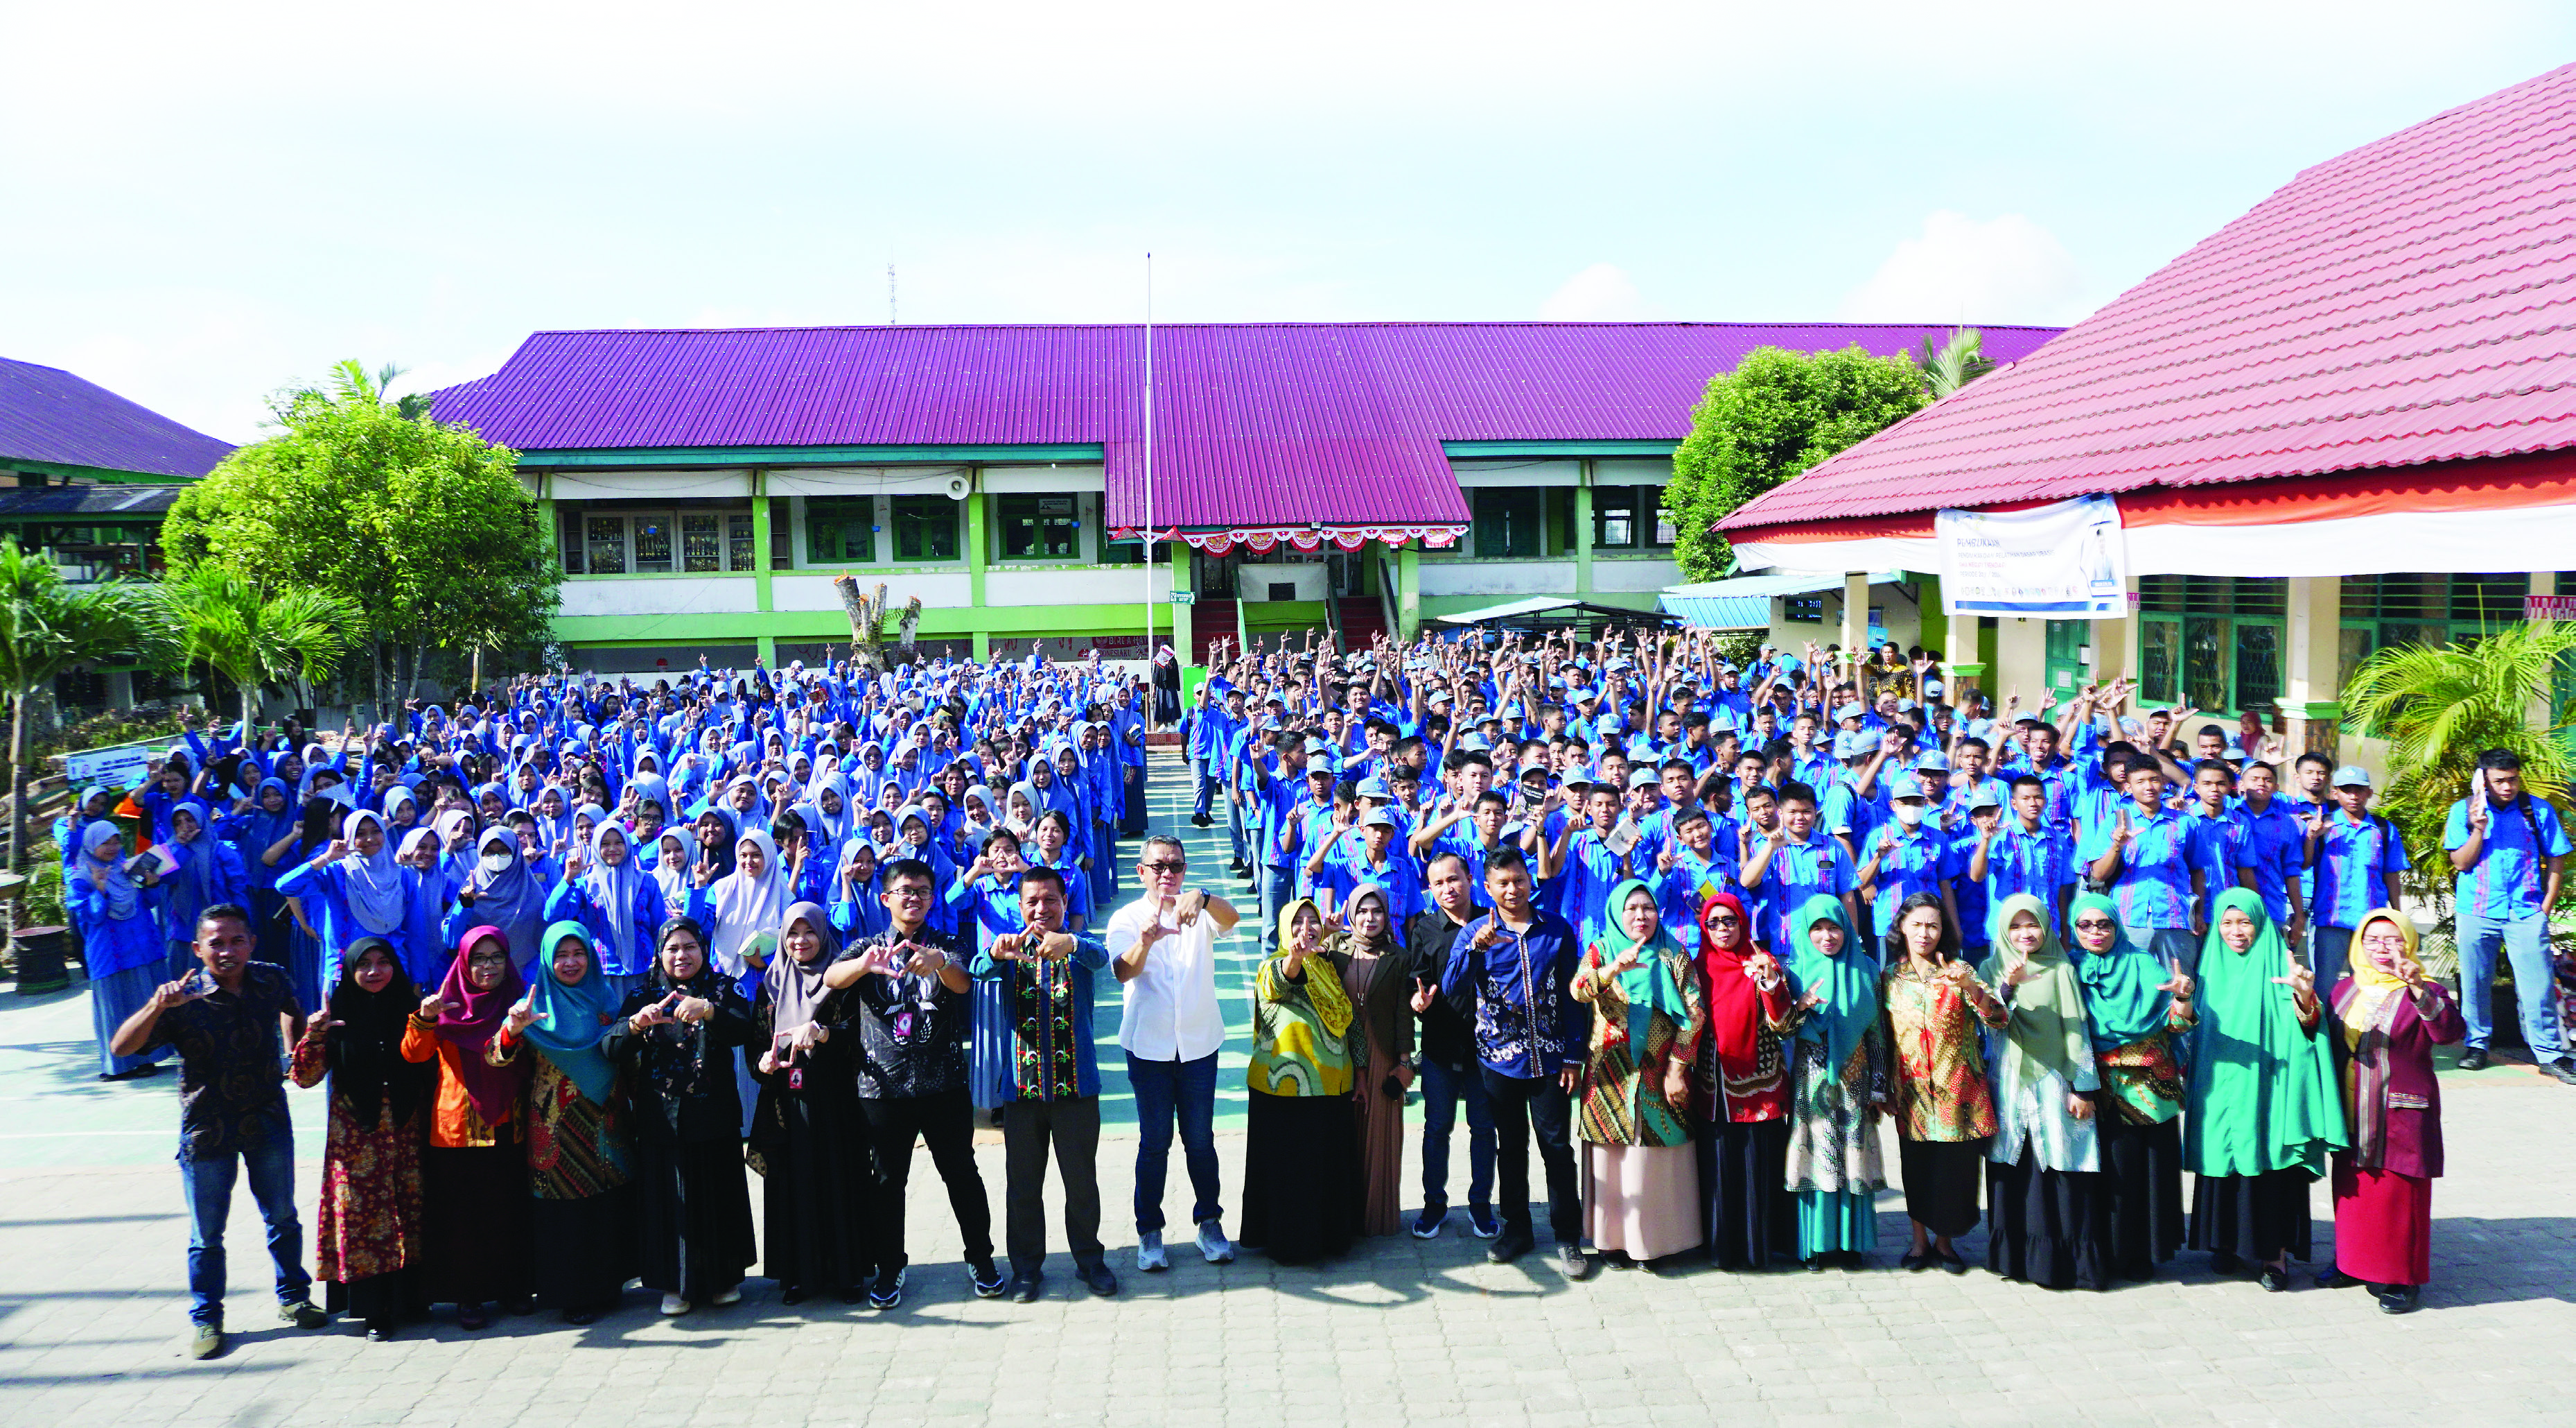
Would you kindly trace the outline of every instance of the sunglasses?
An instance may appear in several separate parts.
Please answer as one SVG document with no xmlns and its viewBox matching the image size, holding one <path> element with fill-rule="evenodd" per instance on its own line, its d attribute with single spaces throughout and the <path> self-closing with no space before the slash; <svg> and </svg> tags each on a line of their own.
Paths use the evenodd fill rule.
<svg viewBox="0 0 2576 1428">
<path fill-rule="evenodd" d="M 2072 924 L 2077 930 L 2100 931 L 2106 931 L 2112 929 L 2115 924 L 2107 920 L 2095 919 L 2079 919 Z"/>
<path fill-rule="evenodd" d="M 1177 872 L 1185 870 L 1187 864 L 1183 861 L 1165 860 L 1142 862 L 1139 867 L 1146 872 Z"/>
</svg>

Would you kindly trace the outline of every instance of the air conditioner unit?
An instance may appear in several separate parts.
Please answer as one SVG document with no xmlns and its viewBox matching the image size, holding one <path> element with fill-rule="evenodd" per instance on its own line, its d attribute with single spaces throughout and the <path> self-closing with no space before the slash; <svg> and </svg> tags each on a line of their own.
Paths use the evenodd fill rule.
<svg viewBox="0 0 2576 1428">
<path fill-rule="evenodd" d="M 1329 567 L 1321 563 L 1299 564 L 1245 564 L 1238 569 L 1238 584 L 1243 600 L 1252 602 L 1299 601 L 1319 602 L 1327 598 L 1329 589 Z"/>
<path fill-rule="evenodd" d="M 956 474 L 947 479 L 945 493 L 950 500 L 962 501 L 970 494 L 971 486 L 969 477 L 964 474 Z"/>
</svg>

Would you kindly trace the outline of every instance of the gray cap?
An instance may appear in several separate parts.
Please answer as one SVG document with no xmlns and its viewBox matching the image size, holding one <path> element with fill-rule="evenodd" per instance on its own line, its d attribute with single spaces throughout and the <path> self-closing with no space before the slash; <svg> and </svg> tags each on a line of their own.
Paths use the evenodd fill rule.
<svg viewBox="0 0 2576 1428">
<path fill-rule="evenodd" d="M 2331 780 L 2331 785 L 2338 788 L 2347 787 L 2369 788 L 2373 786 L 2369 772 L 2360 765 L 2344 765 L 2335 770 Z"/>
<path fill-rule="evenodd" d="M 1397 823 L 1390 809 L 1381 806 L 1372 808 L 1361 815 L 1357 821 L 1358 827 L 1383 826 L 1391 828 Z"/>
</svg>

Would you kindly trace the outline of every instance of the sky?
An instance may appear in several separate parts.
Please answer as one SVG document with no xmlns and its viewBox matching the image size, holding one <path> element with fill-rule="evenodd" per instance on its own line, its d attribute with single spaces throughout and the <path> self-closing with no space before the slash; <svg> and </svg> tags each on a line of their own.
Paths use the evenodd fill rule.
<svg viewBox="0 0 2576 1428">
<path fill-rule="evenodd" d="M 924 323 L 1118 322 L 1145 316 L 1149 250 L 1156 321 L 1617 320 L 2072 323 L 2315 163 L 2576 57 L 2576 6 L 2476 0 L 2444 4 L 1889 5 L 1451 4 L 758 4 L 161 5 L 0 0 L 0 54 L 12 55 L 0 157 L 0 355 L 62 367 L 228 441 L 261 437 L 268 395 L 350 358 L 411 369 L 397 392 L 483 376 L 537 329 L 885 323 Z"/>
</svg>

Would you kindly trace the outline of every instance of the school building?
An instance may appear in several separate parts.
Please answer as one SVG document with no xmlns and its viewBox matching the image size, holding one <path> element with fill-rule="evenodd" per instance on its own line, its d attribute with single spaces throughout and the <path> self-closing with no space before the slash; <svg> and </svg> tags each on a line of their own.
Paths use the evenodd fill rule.
<svg viewBox="0 0 2576 1428">
<path fill-rule="evenodd" d="M 921 644 L 952 653 L 1144 656 L 1147 606 L 1161 644 L 1180 618 L 1193 662 L 1215 638 L 1327 627 L 1355 646 L 1382 629 L 1409 636 L 1426 619 L 1541 596 L 1649 612 L 1679 579 L 1662 491 L 1705 385 L 1758 345 L 1897 353 L 1946 336 L 1946 327 L 1880 325 L 1400 323 L 921 327 L 537 332 L 492 376 L 435 393 L 435 414 L 512 448 L 557 540 L 565 577 L 555 629 L 576 668 L 621 673 L 825 656 L 849 631 L 830 578 L 842 571 L 924 604 Z M 2055 329 L 1984 328 L 1986 352 L 2006 362 L 2033 352 Z"/>
<path fill-rule="evenodd" d="M 2526 599 L 2576 588 L 2576 375 L 2576 66 L 2569 65 L 2304 170 L 2272 196 L 2032 355 L 1822 463 L 1720 522 L 1748 568 L 1841 586 L 1838 608 L 1856 608 L 1870 579 L 1903 576 L 1925 645 L 1943 648 L 1964 677 L 2025 695 L 2127 673 L 2148 703 L 2269 712 L 2293 749 L 2337 746 L 2341 688 L 2360 661 L 2384 645 L 2460 640 L 2526 616 Z M 2102 620 L 1943 617 L 1936 510 L 2007 512 L 2100 493 L 2116 498 L 2125 540 L 2130 615 Z"/>
</svg>

